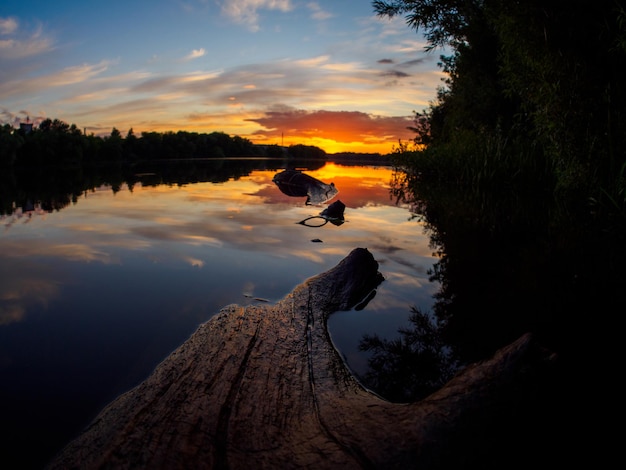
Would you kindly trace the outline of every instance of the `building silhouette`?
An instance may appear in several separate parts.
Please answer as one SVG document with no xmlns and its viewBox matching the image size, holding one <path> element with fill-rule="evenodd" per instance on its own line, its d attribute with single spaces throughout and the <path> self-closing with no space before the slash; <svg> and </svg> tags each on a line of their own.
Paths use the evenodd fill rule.
<svg viewBox="0 0 626 470">
<path fill-rule="evenodd" d="M 21 130 L 25 133 L 29 133 L 32 131 L 33 123 L 29 121 L 31 120 L 29 118 L 27 115 L 26 122 L 24 123 L 20 122 L 20 130 Z"/>
</svg>

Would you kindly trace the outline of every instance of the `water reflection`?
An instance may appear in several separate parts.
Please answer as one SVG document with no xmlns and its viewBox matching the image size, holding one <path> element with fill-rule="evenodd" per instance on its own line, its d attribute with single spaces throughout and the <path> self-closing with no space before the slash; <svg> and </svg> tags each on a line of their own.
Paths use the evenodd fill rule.
<svg viewBox="0 0 626 470">
<path fill-rule="evenodd" d="M 420 379 L 433 380 L 438 387 L 438 374 L 454 363 L 469 364 L 490 357 L 498 349 L 528 332 L 557 359 L 550 372 L 514 371 L 533 379 L 528 387 L 520 390 L 516 401 L 501 409 L 500 426 L 488 459 L 498 467 L 530 468 L 544 461 L 549 468 L 561 466 L 564 460 L 586 458 L 595 462 L 604 447 L 590 445 L 585 429 L 604 429 L 605 404 L 614 402 L 605 395 L 612 387 L 606 370 L 620 356 L 619 343 L 611 338 L 611 313 L 624 311 L 626 306 L 624 265 L 626 261 L 624 221 L 601 221 L 588 206 L 570 203 L 564 197 L 560 200 L 550 194 L 492 193 L 422 180 L 418 175 L 398 174 L 392 186 L 395 197 L 412 205 L 412 210 L 423 221 L 439 256 L 430 273 L 430 278 L 442 286 L 435 296 L 433 323 L 418 314 L 402 333 L 402 338 L 390 341 L 367 337 L 362 347 L 375 351 L 373 380 L 400 387 L 401 396 L 429 393 L 429 383 L 421 390 L 413 372 L 420 369 L 428 373 Z M 439 362 L 442 367 L 434 371 L 427 366 Z"/>
<path fill-rule="evenodd" d="M 390 199 L 391 168 L 321 164 L 304 168 L 307 174 L 321 181 L 333 181 L 340 192 L 346 215 L 341 224 L 330 223 L 314 228 L 297 223 L 330 210 L 330 204 L 309 205 L 280 191 L 272 179 L 285 168 L 284 162 L 240 161 L 175 162 L 168 166 L 109 169 L 109 173 L 88 170 L 40 173 L 11 175 L 12 183 L 3 187 L 1 198 L 0 270 L 4 281 L 0 287 L 0 412 L 10 437 L 1 444 L 4 455 L 11 456 L 25 443 L 42 451 L 26 457 L 39 465 L 108 402 L 146 377 L 158 362 L 225 305 L 278 301 L 304 280 L 334 266 L 355 247 L 367 247 L 376 258 L 385 279 L 367 305 L 330 317 L 331 336 L 349 365 L 359 374 L 367 370 L 367 356 L 358 350 L 359 341 L 365 333 L 395 338 L 398 328 L 407 325 L 411 306 L 429 309 L 438 286 L 428 281 L 428 271 L 435 261 L 427 237 L 406 206 Z M 27 200 L 40 209 L 24 216 Z"/>
<path fill-rule="evenodd" d="M 0 277 L 3 281 L 0 285 L 0 327 L 22 321 L 28 312 L 40 308 L 44 308 L 59 295 L 59 283 L 56 277 L 57 273 L 50 269 L 29 261 L 23 262 L 4 258 L 0 266 Z"/>
<path fill-rule="evenodd" d="M 337 226 L 342 225 L 345 221 L 344 215 L 345 205 L 339 200 L 332 203 L 327 207 L 317 216 L 310 216 L 298 222 L 299 224 L 311 227 L 320 227 L 329 222 Z"/>
</svg>

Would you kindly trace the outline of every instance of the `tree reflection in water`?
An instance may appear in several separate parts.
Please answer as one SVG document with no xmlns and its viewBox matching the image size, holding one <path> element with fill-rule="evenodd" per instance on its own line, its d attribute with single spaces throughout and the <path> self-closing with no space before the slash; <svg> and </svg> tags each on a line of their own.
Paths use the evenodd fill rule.
<svg viewBox="0 0 626 470">
<path fill-rule="evenodd" d="M 414 307 L 409 320 L 413 328 L 399 329 L 400 337 L 393 339 L 383 339 L 376 335 L 365 335 L 358 346 L 363 351 L 370 351 L 372 355 L 368 362 L 369 369 L 361 379 L 370 388 L 392 402 L 408 402 L 423 398 L 443 386 L 456 372 L 458 365 L 450 349 L 442 342 L 439 323 L 427 314 Z"/>
<path fill-rule="evenodd" d="M 599 365 L 607 361 L 607 354 L 615 343 L 607 339 L 606 326 L 602 320 L 607 312 L 623 312 L 626 305 L 624 264 L 626 257 L 623 225 L 600 220 L 584 201 L 558 200 L 551 195 L 523 194 L 501 191 L 490 194 L 442 183 L 430 183 L 415 175 L 396 171 L 390 192 L 398 201 L 411 204 L 413 216 L 425 222 L 431 241 L 431 246 L 440 256 L 430 273 L 430 279 L 441 283 L 432 311 L 428 314 L 414 310 L 411 320 L 412 328 L 400 331 L 400 338 L 390 342 L 371 335 L 362 339 L 361 348 L 372 352 L 369 372 L 361 378 L 366 385 L 391 400 L 406 401 L 422 398 L 448 380 L 454 369 L 484 359 L 527 332 L 533 333 L 540 343 L 560 358 L 560 376 L 551 378 L 562 394 L 575 389 L 581 398 L 602 375 Z M 580 381 L 581 369 L 585 371 L 586 380 Z"/>
<path fill-rule="evenodd" d="M 411 204 L 414 217 L 426 224 L 432 247 L 440 256 L 428 276 L 440 284 L 431 313 L 414 311 L 411 319 L 412 327 L 399 331 L 401 337 L 391 341 L 372 336 L 361 339 L 360 348 L 370 351 L 369 371 L 360 378 L 364 384 L 391 401 L 404 402 L 423 399 L 447 381 L 457 368 L 485 359 L 527 332 L 532 333 L 539 343 L 552 353 L 556 367 L 548 373 L 517 371 L 530 376 L 529 386 L 522 388 L 513 402 L 499 410 L 494 424 L 499 434 L 485 458 L 485 469 L 491 461 L 498 468 L 533 468 L 538 464 L 545 468 L 559 468 L 565 463 L 588 459 L 596 463 L 604 457 L 601 450 L 606 447 L 605 418 L 614 406 L 615 374 L 619 343 L 613 336 L 620 329 L 616 323 L 626 309 L 625 230 L 626 221 L 617 217 L 602 217 L 585 201 L 558 199 L 552 195 L 523 194 L 501 191 L 488 194 L 448 184 L 423 181 L 419 176 L 397 171 L 390 192 L 398 201 Z"/>
</svg>

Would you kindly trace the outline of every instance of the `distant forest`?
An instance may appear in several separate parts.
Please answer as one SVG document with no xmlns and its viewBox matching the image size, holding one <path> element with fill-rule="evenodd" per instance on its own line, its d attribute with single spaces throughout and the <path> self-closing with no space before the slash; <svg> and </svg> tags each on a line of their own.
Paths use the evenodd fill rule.
<svg viewBox="0 0 626 470">
<path fill-rule="evenodd" d="M 131 128 L 124 137 L 118 129 L 113 128 L 110 135 L 103 137 L 87 134 L 74 124 L 70 124 L 58 119 L 46 119 L 36 128 L 26 125 L 17 129 L 8 123 L 0 127 L 0 167 L 27 167 L 47 165 L 79 165 L 93 163 L 127 163 L 146 161 L 210 158 L 245 157 L 262 157 L 275 158 L 329 160 L 329 155 L 319 147 L 300 144 L 285 147 L 274 144 L 270 145 L 257 145 L 247 139 L 237 136 L 231 136 L 223 132 L 202 133 L 181 131 L 157 132 L 143 132 L 138 137 Z M 380 154 L 333 153 L 333 160 L 384 160 Z"/>
</svg>

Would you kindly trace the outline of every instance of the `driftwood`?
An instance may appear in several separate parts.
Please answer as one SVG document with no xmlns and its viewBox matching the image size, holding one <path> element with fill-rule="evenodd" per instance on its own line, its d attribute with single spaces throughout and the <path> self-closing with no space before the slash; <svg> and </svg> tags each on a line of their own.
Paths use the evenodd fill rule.
<svg viewBox="0 0 626 470">
<path fill-rule="evenodd" d="M 276 305 L 228 306 L 200 327 L 192 336 L 159 365 L 148 379 L 109 404 L 83 433 L 70 443 L 50 465 L 49 469 L 94 468 L 205 469 L 313 468 L 319 469 L 380 468 L 462 468 L 462 463 L 483 458 L 486 434 L 501 431 L 494 428 L 506 407 L 519 400 L 529 373 L 549 362 L 527 335 L 500 351 L 490 360 L 468 367 L 441 389 L 425 399 L 409 404 L 392 404 L 363 388 L 351 375 L 332 344 L 325 324 L 330 313 L 351 308 L 382 282 L 377 263 L 367 249 L 357 248 L 334 268 L 303 283 Z"/>
</svg>

